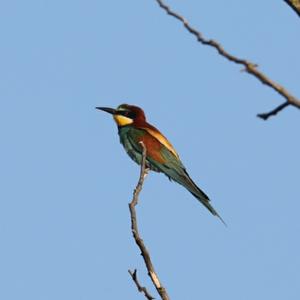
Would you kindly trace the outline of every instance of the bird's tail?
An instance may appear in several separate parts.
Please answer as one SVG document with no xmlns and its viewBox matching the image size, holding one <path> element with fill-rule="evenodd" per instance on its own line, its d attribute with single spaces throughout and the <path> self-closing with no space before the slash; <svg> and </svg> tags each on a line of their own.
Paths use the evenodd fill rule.
<svg viewBox="0 0 300 300">
<path fill-rule="evenodd" d="M 209 211 L 215 216 L 217 216 L 226 227 L 227 225 L 226 223 L 218 213 L 209 202 L 210 202 L 209 198 L 203 198 L 202 195 L 203 193 L 206 197 L 206 194 L 199 189 L 200 193 L 198 191 L 196 195 L 195 193 L 190 191 Z"/>
<path fill-rule="evenodd" d="M 226 227 L 227 225 L 220 215 L 218 213 L 213 207 L 210 203 L 210 200 L 208 196 L 195 184 L 186 171 L 185 172 L 184 176 L 179 176 L 181 177 L 179 181 L 178 179 L 178 183 L 179 183 L 188 189 L 188 191 L 194 195 L 213 215 L 218 217 Z"/>
</svg>

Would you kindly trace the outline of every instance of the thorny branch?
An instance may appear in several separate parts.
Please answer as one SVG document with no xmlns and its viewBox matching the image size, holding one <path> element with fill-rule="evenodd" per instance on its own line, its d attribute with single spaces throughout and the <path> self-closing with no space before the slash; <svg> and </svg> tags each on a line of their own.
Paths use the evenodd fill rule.
<svg viewBox="0 0 300 300">
<path fill-rule="evenodd" d="M 131 228 L 134 239 L 141 252 L 143 258 L 148 272 L 149 277 L 151 278 L 152 282 L 160 296 L 162 300 L 170 300 L 166 290 L 162 285 L 155 270 L 151 260 L 150 254 L 145 245 L 139 233 L 137 222 L 137 218 L 135 208 L 138 202 L 138 197 L 140 192 L 141 192 L 145 177 L 146 177 L 148 170 L 146 166 L 146 148 L 142 141 L 140 143 L 143 149 L 141 166 L 140 175 L 137 185 L 133 193 L 133 200 L 129 203 L 129 207 L 131 218 Z M 137 287 L 140 292 L 144 292 L 144 294 L 147 299 L 151 299 L 152 296 L 145 292 L 145 288 L 141 287 L 136 278 L 136 272 L 131 272 L 129 269 L 129 272 Z"/>
<path fill-rule="evenodd" d="M 300 18 L 300 0 L 284 0 L 284 2 L 286 2 L 298 15 Z"/>
<path fill-rule="evenodd" d="M 159 6 L 169 15 L 180 21 L 187 30 L 193 35 L 194 35 L 201 44 L 212 47 L 222 56 L 228 60 L 235 63 L 243 66 L 246 72 L 250 74 L 256 78 L 262 83 L 268 86 L 282 96 L 286 101 L 275 109 L 267 113 L 259 114 L 257 116 L 262 119 L 265 120 L 274 115 L 288 106 L 291 105 L 300 109 L 300 100 L 291 94 L 282 86 L 268 78 L 266 75 L 257 69 L 257 65 L 245 59 L 237 58 L 239 57 L 234 56 L 225 50 L 221 44 L 216 41 L 211 39 L 207 39 L 203 36 L 201 32 L 192 27 L 184 17 L 173 11 L 161 0 L 156 0 Z"/>
</svg>

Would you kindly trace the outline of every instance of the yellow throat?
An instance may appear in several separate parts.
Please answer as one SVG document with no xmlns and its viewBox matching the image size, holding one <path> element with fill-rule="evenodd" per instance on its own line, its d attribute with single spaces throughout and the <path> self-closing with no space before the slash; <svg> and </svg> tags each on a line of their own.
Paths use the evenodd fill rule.
<svg viewBox="0 0 300 300">
<path fill-rule="evenodd" d="M 118 126 L 123 126 L 128 125 L 133 123 L 133 120 L 130 118 L 120 115 L 114 115 L 113 117 Z"/>
</svg>

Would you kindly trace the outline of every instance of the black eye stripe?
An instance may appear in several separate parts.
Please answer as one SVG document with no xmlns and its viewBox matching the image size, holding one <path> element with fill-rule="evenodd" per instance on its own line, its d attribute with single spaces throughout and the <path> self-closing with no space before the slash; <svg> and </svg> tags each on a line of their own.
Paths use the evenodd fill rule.
<svg viewBox="0 0 300 300">
<path fill-rule="evenodd" d="M 129 111 L 121 111 L 120 114 L 127 117 L 129 115 Z"/>
<path fill-rule="evenodd" d="M 128 111 L 119 111 L 118 114 L 122 115 L 129 118 L 134 119 L 135 117 L 135 113 Z"/>
</svg>

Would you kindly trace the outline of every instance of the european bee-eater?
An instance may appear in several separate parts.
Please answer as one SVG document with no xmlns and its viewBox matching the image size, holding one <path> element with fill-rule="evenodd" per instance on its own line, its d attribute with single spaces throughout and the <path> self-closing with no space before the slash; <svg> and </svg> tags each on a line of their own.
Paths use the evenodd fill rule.
<svg viewBox="0 0 300 300">
<path fill-rule="evenodd" d="M 210 203 L 210 199 L 191 179 L 173 146 L 160 131 L 146 121 L 146 118 L 143 110 L 136 106 L 126 104 L 122 104 L 115 109 L 106 107 L 97 107 L 95 108 L 106 112 L 112 114 L 115 121 L 118 127 L 118 132 L 121 143 L 130 157 L 138 164 L 141 165 L 143 148 L 140 142 L 143 142 L 146 149 L 146 167 L 154 171 L 163 173 L 170 179 L 182 185 L 190 192 L 214 215 L 220 218 L 225 225 L 225 223 Z"/>
</svg>

